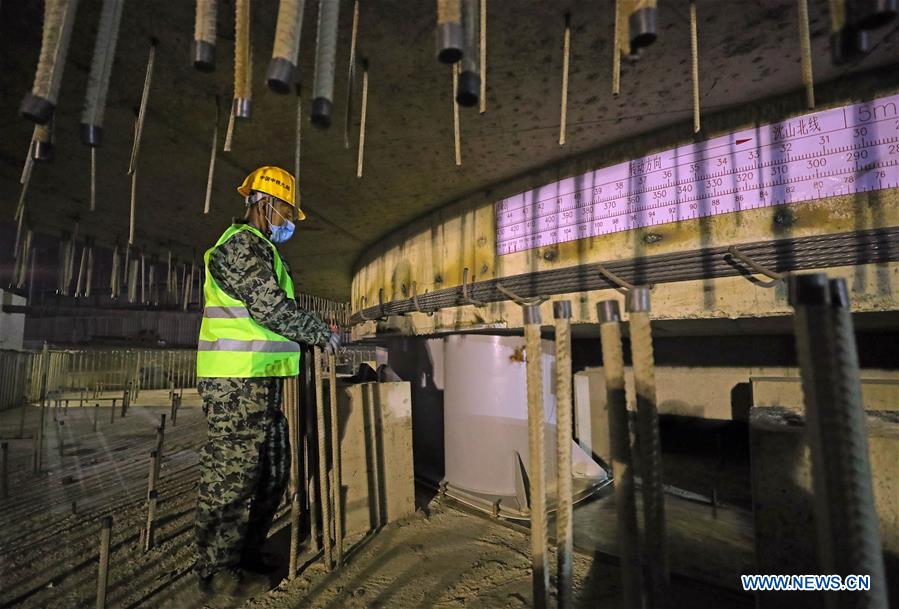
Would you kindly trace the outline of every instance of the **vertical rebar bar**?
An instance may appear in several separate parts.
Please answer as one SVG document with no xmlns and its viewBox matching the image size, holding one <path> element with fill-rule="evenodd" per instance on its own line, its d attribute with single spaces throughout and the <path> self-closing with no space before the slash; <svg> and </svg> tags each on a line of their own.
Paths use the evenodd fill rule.
<svg viewBox="0 0 899 609">
<path fill-rule="evenodd" d="M 45 416 L 50 358 L 50 354 L 48 350 L 48 345 L 45 341 L 43 345 L 41 359 L 41 381 L 40 402 L 39 419 L 35 437 L 34 456 L 34 473 L 40 473 L 42 467 L 43 451 L 43 431 Z"/>
<path fill-rule="evenodd" d="M 627 292 L 627 310 L 630 315 L 629 324 L 637 410 L 637 441 L 640 457 L 639 462 L 641 475 L 645 534 L 645 549 L 643 556 L 648 568 L 649 582 L 649 607 L 663 605 L 669 577 L 666 542 L 664 493 L 662 483 L 661 449 L 654 368 L 654 357 L 650 321 L 650 292 L 647 286 L 636 286 Z"/>
<path fill-rule="evenodd" d="M 94 408 L 93 423 L 93 430 L 95 433 L 98 429 L 99 403 L 96 403 Z"/>
<path fill-rule="evenodd" d="M 538 305 L 523 305 L 525 337 L 528 413 L 529 448 L 529 465 L 530 493 L 529 497 L 530 519 L 530 539 L 532 563 L 533 606 L 537 609 L 545 609 L 548 605 L 549 569 L 547 549 L 546 511 L 545 498 L 545 426 L 543 396 L 541 328 L 540 310 Z"/>
<path fill-rule="evenodd" d="M 323 393 L 322 364 L 322 351 L 317 346 L 314 350 L 314 373 L 318 430 L 319 481 L 320 491 L 320 499 L 322 519 L 322 536 L 324 548 L 324 558 L 327 572 L 332 570 L 332 552 L 331 531 L 329 477 L 327 471 L 327 437 L 325 419 L 325 405 Z"/>
<path fill-rule="evenodd" d="M 694 133 L 699 133 L 701 128 L 700 115 L 700 100 L 699 75 L 697 9 L 695 0 L 691 0 L 689 5 L 690 19 L 691 55 L 691 71 L 693 102 L 693 129 Z"/>
<path fill-rule="evenodd" d="M 556 444 L 557 470 L 557 510 L 556 529 L 558 609 L 570 609 L 572 605 L 572 553 L 573 549 L 572 460 L 571 448 L 572 440 L 571 336 L 571 304 L 569 300 L 553 302 L 555 320 L 557 440 Z"/>
<path fill-rule="evenodd" d="M 148 492 L 147 511 L 147 515 L 143 550 L 146 552 L 153 548 L 155 539 L 155 518 L 158 496 L 158 491 L 154 489 Z"/>
<path fill-rule="evenodd" d="M 330 417 L 330 428 L 332 460 L 333 482 L 332 490 L 334 506 L 334 532 L 336 552 L 336 564 L 338 568 L 342 563 L 343 556 L 342 505 L 342 484 L 340 467 L 341 467 L 337 394 L 336 357 L 333 352 L 328 354 Z"/>
<path fill-rule="evenodd" d="M 107 516 L 102 519 L 101 524 L 99 555 L 99 562 L 97 592 L 96 609 L 106 609 L 106 600 L 108 580 L 108 574 L 111 534 L 111 529 L 113 520 L 111 516 Z"/>
<path fill-rule="evenodd" d="M 157 474 L 158 469 L 157 464 L 157 451 L 150 451 L 148 481 L 148 498 L 150 492 L 156 490 Z"/>
<path fill-rule="evenodd" d="M 815 106 L 814 89 L 811 50 L 809 21 L 808 10 L 808 0 L 798 0 L 799 25 L 801 58 L 802 80 L 805 87 L 807 107 L 812 110 Z"/>
<path fill-rule="evenodd" d="M 841 279 L 829 281 L 824 273 L 815 273 L 790 277 L 790 301 L 793 306 L 797 350 L 801 373 L 808 441 L 811 449 L 818 559 L 821 572 L 841 575 L 866 574 L 871 576 L 870 590 L 826 595 L 827 608 L 887 607 L 886 584 L 877 513 L 875 509 L 867 442 L 866 417 L 861 396 L 858 358 L 845 281 Z"/>
<path fill-rule="evenodd" d="M 560 125 L 559 138 L 559 145 L 564 146 L 566 142 L 567 110 L 568 96 L 569 71 L 570 49 L 570 37 L 571 33 L 570 20 L 570 15 L 566 14 L 565 21 L 563 39 L 563 61 L 561 91 Z"/>
</svg>

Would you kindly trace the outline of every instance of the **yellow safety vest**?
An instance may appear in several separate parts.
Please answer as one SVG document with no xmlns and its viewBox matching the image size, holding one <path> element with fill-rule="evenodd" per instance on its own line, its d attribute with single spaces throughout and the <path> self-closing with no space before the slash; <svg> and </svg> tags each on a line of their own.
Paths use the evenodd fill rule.
<svg viewBox="0 0 899 609">
<path fill-rule="evenodd" d="M 285 269 L 278 251 L 258 229 L 246 224 L 234 224 L 227 229 L 214 246 L 205 252 L 204 257 L 206 271 L 204 287 L 205 306 L 199 336 L 197 356 L 197 377 L 277 377 L 294 376 L 299 373 L 300 357 L 300 345 L 264 327 L 252 319 L 245 303 L 228 295 L 218 286 L 209 270 L 209 262 L 212 252 L 238 232 L 248 231 L 264 239 L 272 248 L 276 277 L 279 285 L 290 299 L 294 298 L 293 282 Z"/>
</svg>

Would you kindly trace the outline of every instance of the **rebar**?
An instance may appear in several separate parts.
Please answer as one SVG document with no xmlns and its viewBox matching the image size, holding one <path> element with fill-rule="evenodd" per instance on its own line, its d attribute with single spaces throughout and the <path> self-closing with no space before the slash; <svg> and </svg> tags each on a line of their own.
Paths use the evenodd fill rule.
<svg viewBox="0 0 899 609">
<path fill-rule="evenodd" d="M 41 51 L 32 89 L 25 97 L 21 105 L 21 114 L 26 118 L 38 124 L 46 124 L 54 114 L 65 65 L 75 18 L 78 0 L 46 0 L 44 8 L 44 20 Z"/>
<path fill-rule="evenodd" d="M 650 607 L 661 606 L 664 602 L 669 577 L 665 525 L 665 510 L 662 477 L 661 450 L 650 317 L 650 289 L 645 286 L 638 286 L 628 292 L 626 302 L 629 315 L 629 325 L 637 410 L 637 440 L 642 487 L 645 540 L 643 557 L 647 565 L 649 582 L 648 603 Z"/>
<path fill-rule="evenodd" d="M 157 463 L 157 452 L 152 450 L 149 454 L 149 462 L 148 485 L 148 498 L 152 491 L 156 491 L 157 475 L 158 468 Z"/>
<path fill-rule="evenodd" d="M 192 47 L 192 59 L 194 67 L 199 71 L 210 72 L 215 69 L 215 44 L 216 38 L 217 0 L 197 0 L 194 39 Z"/>
<path fill-rule="evenodd" d="M 613 59 L 612 74 L 612 94 L 616 97 L 620 92 L 620 74 L 622 37 L 621 32 L 622 27 L 621 23 L 622 19 L 622 0 L 615 0 L 614 7 L 614 29 L 612 51 Z"/>
<path fill-rule="evenodd" d="M 218 130 L 220 119 L 220 100 L 217 95 L 215 98 L 215 119 L 212 138 L 210 157 L 207 179 L 206 191 L 203 214 L 208 214 L 210 209 L 215 170 L 215 166 L 218 141 Z"/>
<path fill-rule="evenodd" d="M 343 541 L 342 500 L 341 460 L 340 449 L 336 365 L 336 355 L 332 352 L 327 354 L 329 378 L 330 426 L 333 480 L 332 492 L 334 505 L 334 533 L 336 552 L 336 563 L 338 567 L 342 564 L 343 556 Z"/>
<path fill-rule="evenodd" d="M 817 549 L 821 572 L 845 575 L 863 573 L 871 576 L 870 590 L 825 595 L 827 608 L 884 608 L 888 606 L 883 558 L 878 529 L 879 519 L 875 509 L 867 442 L 866 417 L 861 397 L 858 358 L 845 281 L 841 279 L 829 281 L 823 272 L 790 277 L 790 302 L 794 309 L 794 326 L 804 400 L 808 440 L 811 448 Z"/>
<path fill-rule="evenodd" d="M 631 0 L 631 11 L 628 17 L 628 29 L 630 40 L 630 47 L 631 53 L 635 53 L 639 49 L 649 46 L 654 43 L 657 37 L 656 27 L 657 15 L 657 0 Z"/>
<path fill-rule="evenodd" d="M 560 127 L 559 136 L 559 145 L 564 146 L 566 142 L 567 108 L 569 72 L 570 48 L 570 36 L 571 32 L 570 23 L 570 15 L 566 14 L 565 21 L 563 39 L 563 61 L 561 91 Z"/>
<path fill-rule="evenodd" d="M 111 516 L 105 516 L 101 521 L 101 526 L 99 552 L 99 563 L 97 588 L 96 609 L 105 609 L 107 592 L 111 534 L 111 529 L 113 520 Z"/>
<path fill-rule="evenodd" d="M 882 263 L 899 260 L 899 249 L 890 246 L 899 236 L 899 226 L 741 244 L 739 250 L 760 264 L 779 272 L 860 264 Z M 637 281 L 655 284 L 742 275 L 746 270 L 734 263 L 726 245 L 602 263 L 605 268 L 628 282 Z M 597 273 L 597 263 L 590 263 L 557 269 L 521 274 L 499 279 L 493 279 L 465 285 L 470 296 L 484 302 L 495 302 L 509 299 L 496 288 L 497 281 L 525 298 L 583 291 L 618 288 L 618 284 Z M 463 285 L 417 295 L 418 307 L 428 311 L 470 304 L 463 294 Z M 350 323 L 354 324 L 383 315 L 397 315 L 417 311 L 410 297 L 368 307 L 363 302 L 360 310 L 351 316 Z"/>
<path fill-rule="evenodd" d="M 50 354 L 48 350 L 48 345 L 44 341 L 41 356 L 41 379 L 39 421 L 35 435 L 34 455 L 33 459 L 34 469 L 34 473 L 39 474 L 42 468 L 43 450 L 43 430 L 44 426 L 46 405 L 50 364 Z"/>
<path fill-rule="evenodd" d="M 812 65 L 809 21 L 808 10 L 808 0 L 797 0 L 798 4 L 798 14 L 800 41 L 802 80 L 805 90 L 807 107 L 812 110 L 815 106 L 814 87 Z"/>
<path fill-rule="evenodd" d="M 84 108 L 81 119 L 81 138 L 83 143 L 93 148 L 99 146 L 102 140 L 102 128 L 108 90 L 117 42 L 124 0 L 104 0 L 100 17 L 88 81 Z M 95 151 L 92 150 L 92 193 L 94 192 L 93 181 L 95 174 Z"/>
<path fill-rule="evenodd" d="M 356 53 L 358 33 L 359 15 L 359 0 L 354 0 L 349 59 L 347 82 L 346 106 L 344 119 L 344 145 L 345 149 L 350 149 L 350 131 L 353 103 L 353 94 L 355 87 L 356 59 Z"/>
<path fill-rule="evenodd" d="M 558 609 L 570 609 L 572 605 L 572 559 L 573 545 L 572 462 L 571 450 L 572 438 L 572 420 L 571 307 L 570 301 L 565 300 L 553 302 L 555 325 L 556 385 L 556 415 L 557 505 L 556 528 Z"/>
<path fill-rule="evenodd" d="M 691 72 L 693 103 L 693 129 L 694 133 L 699 133 L 701 129 L 700 114 L 700 91 L 699 74 L 697 9 L 695 0 L 691 0 L 689 5 L 690 19 L 691 61 Z"/>
<path fill-rule="evenodd" d="M 357 178 L 361 178 L 363 171 L 363 165 L 365 142 L 368 96 L 369 74 L 369 68 L 367 60 L 362 60 L 363 70 L 362 95 L 359 136 L 359 140 L 357 156 Z"/>
<path fill-rule="evenodd" d="M 537 609 L 545 609 L 548 605 L 549 572 L 545 482 L 545 425 L 543 396 L 541 326 L 540 309 L 535 305 L 523 306 L 525 340 L 528 412 L 529 452 L 529 480 L 530 538 L 532 565 L 532 576 L 533 606 Z"/>
<path fill-rule="evenodd" d="M 333 95 L 335 75 L 335 66 L 339 19 L 339 0 L 320 0 L 317 30 L 316 50 L 313 86 L 313 96 L 311 118 L 312 124 L 322 128 L 330 128 L 333 106 Z"/>
<path fill-rule="evenodd" d="M 153 490 L 148 493 L 147 508 L 147 515 L 143 549 L 146 553 L 155 546 L 155 519 L 158 497 L 158 490 Z"/>
<path fill-rule="evenodd" d="M 249 119 L 251 115 L 251 87 L 252 79 L 251 56 L 251 25 L 250 0 L 235 0 L 235 23 L 234 72 L 234 108 L 233 117 L 240 119 Z"/>
<path fill-rule="evenodd" d="M 454 138 L 454 146 L 455 162 L 456 166 L 461 166 L 462 162 L 461 153 L 461 139 L 458 94 L 459 76 L 460 65 L 457 63 L 452 65 L 451 69 L 452 73 L 452 92 L 453 114 Z"/>
<path fill-rule="evenodd" d="M 139 110 L 135 125 L 135 131 L 128 173 L 128 175 L 132 175 L 136 173 L 138 157 L 146 115 L 154 70 L 157 40 L 151 40 L 144 82 Z"/>
<path fill-rule="evenodd" d="M 326 570 L 330 572 L 332 568 L 332 556 L 330 494 L 327 469 L 327 436 L 325 420 L 325 405 L 323 393 L 322 366 L 322 351 L 317 346 L 314 350 L 314 375 L 318 432 L 319 481 L 320 491 L 320 499 L 322 519 L 322 536 L 324 548 L 323 558 L 325 562 Z"/>
<path fill-rule="evenodd" d="M 436 32 L 437 58 L 441 63 L 455 64 L 464 56 L 464 32 L 463 34 L 461 0 L 437 0 L 437 23 Z"/>
<path fill-rule="evenodd" d="M 272 91 L 283 94 L 287 94 L 297 80 L 297 70 L 304 12 L 305 0 L 281 0 L 279 5 L 272 58 L 270 62 L 267 77 L 268 86 Z"/>
<path fill-rule="evenodd" d="M 479 40 L 479 66 L 480 82 L 479 105 L 479 113 L 486 113 L 486 67 L 487 45 L 487 31 L 486 27 L 487 15 L 487 0 L 480 0 L 480 17 Z"/>
</svg>

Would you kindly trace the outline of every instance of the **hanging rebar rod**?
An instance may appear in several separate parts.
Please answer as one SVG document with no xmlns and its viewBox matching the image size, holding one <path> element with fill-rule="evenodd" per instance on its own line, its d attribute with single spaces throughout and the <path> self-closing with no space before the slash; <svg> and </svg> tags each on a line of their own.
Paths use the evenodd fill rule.
<svg viewBox="0 0 899 609">
<path fill-rule="evenodd" d="M 634 486 L 634 474 L 625 386 L 624 363 L 621 334 L 621 318 L 619 304 L 617 300 L 605 300 L 597 304 L 597 314 L 600 324 L 602 358 L 606 392 L 612 473 L 613 475 L 618 536 L 617 545 L 621 571 L 623 607 L 627 609 L 642 609 L 642 581 L 639 554 L 639 533 Z"/>
<path fill-rule="evenodd" d="M 298 80 L 297 70 L 305 4 L 305 0 L 280 0 L 275 35 L 273 51 L 267 74 L 267 83 L 270 89 L 276 93 L 287 94 Z"/>
<path fill-rule="evenodd" d="M 630 43 L 631 53 L 635 53 L 637 49 L 649 46 L 654 43 L 657 37 L 656 29 L 657 13 L 657 0 L 631 0 L 631 11 L 628 17 L 628 28 L 630 39 Z"/>
<path fill-rule="evenodd" d="M 154 450 L 149 453 L 149 462 L 148 485 L 147 497 L 152 491 L 156 490 L 157 476 L 158 467 L 157 466 L 157 452 Z"/>
<path fill-rule="evenodd" d="M 572 559 L 573 545 L 572 462 L 571 452 L 572 431 L 571 306 L 570 300 L 553 302 L 555 324 L 556 370 L 556 417 L 557 505 L 556 528 L 558 609 L 570 609 L 572 605 Z"/>
<path fill-rule="evenodd" d="M 58 97 L 74 23 L 78 0 L 45 0 L 42 44 L 34 82 L 32 89 L 25 97 L 21 105 L 20 112 L 26 118 L 38 124 L 46 124 L 53 116 Z"/>
<path fill-rule="evenodd" d="M 312 347 L 304 346 L 302 350 L 301 360 L 303 379 L 303 403 L 307 405 L 303 410 L 305 417 L 305 427 L 303 436 L 304 478 L 303 483 L 308 509 L 312 547 L 316 553 L 321 549 L 318 531 L 318 523 L 319 513 L 317 499 L 317 492 L 314 442 L 317 414 L 317 409 L 313 407 L 315 403 L 315 385 L 313 367 Z"/>
<path fill-rule="evenodd" d="M 353 103 L 353 95 L 355 88 L 356 60 L 356 53 L 358 33 L 359 17 L 359 0 L 354 0 L 350 50 L 347 81 L 347 86 L 346 107 L 344 119 L 344 145 L 345 149 L 350 149 L 350 132 Z"/>
<path fill-rule="evenodd" d="M 648 599 L 650 607 L 661 606 L 664 602 L 669 577 L 665 525 L 665 510 L 662 477 L 661 450 L 656 391 L 653 348 L 650 321 L 650 289 L 645 286 L 636 286 L 628 292 L 626 301 L 629 320 L 632 362 L 636 395 L 637 417 L 637 440 L 642 487 L 645 540 L 643 557 L 646 563 L 649 581 Z"/>
<path fill-rule="evenodd" d="M 334 509 L 334 533 L 336 553 L 335 558 L 337 567 L 341 566 L 343 559 L 343 549 L 342 494 L 341 464 L 337 391 L 336 356 L 333 352 L 327 354 L 329 379 L 330 425 L 330 432 L 332 459 L 333 483 L 332 490 Z"/>
<path fill-rule="evenodd" d="M 47 342 L 43 342 L 40 362 L 41 368 L 39 421 L 35 435 L 34 458 L 33 457 L 34 468 L 34 473 L 40 473 L 42 468 L 43 452 L 43 435 L 48 387 L 50 364 L 50 355 Z"/>
<path fill-rule="evenodd" d="M 85 244 L 82 249 L 76 282 L 76 286 L 74 296 L 78 297 L 82 294 L 84 274 L 86 270 L 87 256 L 87 250 L 88 248 Z"/>
<path fill-rule="evenodd" d="M 223 152 L 231 152 L 232 148 L 235 120 L 236 104 L 233 98 L 230 111 L 228 124 L 226 130 L 225 139 L 223 147 Z"/>
<path fill-rule="evenodd" d="M 47 124 L 41 125 L 35 125 L 33 133 L 33 140 L 32 157 L 33 161 L 46 162 L 51 161 L 53 157 L 53 142 L 54 122 L 52 118 Z"/>
<path fill-rule="evenodd" d="M 131 174 L 130 202 L 129 223 L 128 246 L 134 245 L 136 226 L 136 210 L 137 188 L 137 170 L 135 169 Z M 126 267 L 126 273 L 128 270 Z"/>
<path fill-rule="evenodd" d="M 100 146 L 102 139 L 102 128 L 108 90 L 115 54 L 124 0 L 104 0 L 99 22 L 88 81 L 84 108 L 81 118 L 81 138 L 83 143 L 92 147 Z M 92 150 L 92 160 L 96 156 Z"/>
<path fill-rule="evenodd" d="M 361 178 L 363 173 L 363 166 L 367 113 L 368 92 L 369 78 L 369 68 L 367 59 L 361 61 L 363 70 L 362 93 L 358 149 L 357 156 L 357 178 Z"/>
<path fill-rule="evenodd" d="M 105 516 L 101 521 L 99 552 L 99 563 L 97 588 L 96 609 L 105 609 L 108 583 L 108 575 L 110 551 L 111 531 L 113 520 L 111 516 Z"/>
<path fill-rule="evenodd" d="M 529 483 L 530 541 L 531 546 L 533 605 L 536 609 L 545 609 L 548 605 L 549 572 L 545 477 L 545 425 L 543 395 L 541 325 L 539 306 L 530 305 L 523 307 L 526 359 L 529 445 L 529 458 L 528 469 Z"/>
<path fill-rule="evenodd" d="M 194 37 L 192 48 L 192 59 L 194 67 L 199 71 L 210 72 L 215 69 L 215 59 L 217 8 L 217 0 L 197 0 Z"/>
<path fill-rule="evenodd" d="M 339 0 L 320 0 L 317 30 L 316 48 L 311 119 L 312 124 L 321 128 L 330 128 L 332 118 L 336 52 L 339 20 Z"/>
<path fill-rule="evenodd" d="M 437 25 L 436 32 L 437 58 L 441 63 L 454 64 L 463 58 L 464 51 L 464 36 L 462 22 L 462 14 L 461 0 L 437 0 Z"/>
<path fill-rule="evenodd" d="M 798 13 L 800 44 L 801 61 L 802 79 L 806 95 L 806 104 L 809 109 L 813 109 L 815 105 L 812 62 L 808 8 L 808 0 L 797 0 L 798 4 Z"/>
<path fill-rule="evenodd" d="M 479 113 L 486 113 L 486 64 L 487 42 L 486 24 L 487 14 L 487 0 L 480 0 L 480 25 L 479 48 L 479 66 L 480 82 L 479 105 Z"/>
<path fill-rule="evenodd" d="M 220 119 L 220 110 L 221 104 L 219 96 L 215 96 L 215 115 L 210 156 L 204 205 L 204 214 L 208 214 L 210 210 L 213 183 L 214 179 L 218 137 L 218 130 Z"/>
<path fill-rule="evenodd" d="M 480 22 L 479 0 L 461 0 L 462 20 L 464 47 L 463 55 L 459 67 L 459 84 L 456 98 L 459 104 L 466 107 L 474 106 L 478 104 L 481 86 L 480 81 L 479 42 Z"/>
<path fill-rule="evenodd" d="M 563 65 L 562 70 L 560 123 L 559 140 L 559 145 L 564 146 L 566 142 L 567 108 L 569 72 L 570 48 L 570 15 L 566 14 L 565 21 L 563 39 Z"/>
<path fill-rule="evenodd" d="M 138 157 L 141 142 L 148 104 L 154 69 L 156 48 L 157 43 L 156 39 L 152 39 L 150 46 L 145 76 L 140 105 L 135 125 L 134 137 L 128 173 L 130 175 L 136 173 Z"/>
<path fill-rule="evenodd" d="M 290 507 L 290 547 L 288 579 L 294 579 L 297 574 L 297 567 L 299 551 L 300 527 L 301 520 L 300 485 L 299 433 L 297 377 L 286 377 L 283 382 L 282 399 L 282 409 L 287 420 L 290 451 L 290 464 L 289 493 L 291 498 Z"/>
<path fill-rule="evenodd" d="M 616 96 L 620 93 L 620 74 L 622 35 L 621 31 L 622 11 L 622 0 L 615 0 L 614 5 L 614 27 L 612 55 L 613 64 L 612 69 L 612 94 Z"/>
<path fill-rule="evenodd" d="M 452 92 L 453 114 L 454 136 L 454 146 L 455 162 L 456 166 L 461 166 L 462 162 L 461 153 L 461 139 L 460 124 L 458 96 L 459 74 L 460 64 L 456 63 L 451 66 L 452 76 Z"/>
<path fill-rule="evenodd" d="M 93 244 L 88 249 L 87 268 L 86 275 L 85 290 L 84 295 L 89 298 L 92 295 L 94 262 L 93 255 Z"/>
<path fill-rule="evenodd" d="M 848 291 L 844 279 L 828 280 L 824 273 L 815 273 L 790 277 L 790 302 L 794 308 L 794 327 L 801 374 L 807 433 L 811 450 L 818 559 L 822 572 L 846 575 L 862 573 L 872 576 L 869 590 L 828 595 L 828 608 L 867 607 L 888 607 L 882 549 L 878 531 L 879 519 L 875 509 L 867 439 L 866 416 L 861 396 L 858 356 L 849 306 Z"/>
<path fill-rule="evenodd" d="M 250 0 L 235 0 L 235 24 L 234 71 L 234 109 L 233 116 L 238 119 L 249 119 L 251 115 L 251 86 L 252 78 L 251 57 L 251 5 Z"/>
<path fill-rule="evenodd" d="M 740 244 L 739 250 L 759 264 L 778 272 L 852 265 L 883 263 L 899 260 L 899 249 L 891 245 L 899 238 L 899 227 L 882 228 Z M 417 296 L 419 308 L 428 311 L 471 304 L 465 298 L 465 293 L 482 302 L 495 302 L 509 299 L 495 287 L 498 282 L 524 298 L 603 289 L 614 289 L 620 286 L 597 272 L 597 263 L 580 265 L 482 281 L 424 293 Z M 665 283 L 744 275 L 746 270 L 734 262 L 728 251 L 728 245 L 631 259 L 602 262 L 605 268 L 628 283 L 639 281 L 655 285 Z M 399 299 L 379 305 L 367 306 L 365 295 L 359 297 L 361 308 L 350 317 L 350 324 L 356 324 L 376 317 L 416 312 L 416 308 L 411 299 Z"/>
<path fill-rule="evenodd" d="M 691 73 L 693 100 L 693 129 L 694 133 L 699 133 L 701 129 L 700 114 L 700 96 L 699 67 L 698 48 L 697 13 L 696 0 L 691 0 L 689 5 L 690 17 L 691 60 Z"/>
<path fill-rule="evenodd" d="M 330 572 L 332 568 L 331 518 L 329 480 L 327 465 L 327 446 L 326 409 L 323 392 L 322 365 L 322 350 L 316 346 L 314 350 L 313 370 L 315 386 L 315 403 L 317 412 L 319 472 L 320 500 L 322 519 L 322 536 L 324 548 L 324 558 L 326 570 Z"/>
<path fill-rule="evenodd" d="M 154 489 L 148 493 L 147 506 L 147 514 L 144 540 L 143 551 L 147 552 L 154 547 L 155 539 L 155 516 L 158 498 L 158 491 Z"/>
</svg>

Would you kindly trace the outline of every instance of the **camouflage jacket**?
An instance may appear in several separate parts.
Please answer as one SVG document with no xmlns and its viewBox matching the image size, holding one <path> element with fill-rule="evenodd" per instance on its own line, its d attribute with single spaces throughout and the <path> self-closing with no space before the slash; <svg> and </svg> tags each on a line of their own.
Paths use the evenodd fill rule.
<svg viewBox="0 0 899 609">
<path fill-rule="evenodd" d="M 330 337 L 330 328 L 316 315 L 299 308 L 294 300 L 289 298 L 277 283 L 271 245 L 249 231 L 240 231 L 214 250 L 209 258 L 209 272 L 220 288 L 230 296 L 243 302 L 256 322 L 272 331 L 293 341 L 316 345 L 325 345 Z M 282 258 L 286 271 L 290 274 L 290 268 Z"/>
</svg>

